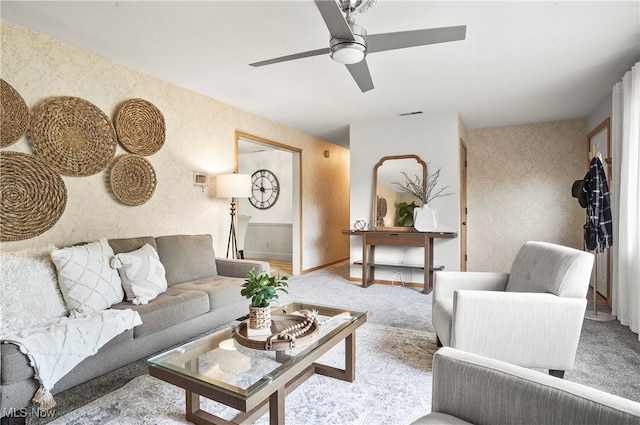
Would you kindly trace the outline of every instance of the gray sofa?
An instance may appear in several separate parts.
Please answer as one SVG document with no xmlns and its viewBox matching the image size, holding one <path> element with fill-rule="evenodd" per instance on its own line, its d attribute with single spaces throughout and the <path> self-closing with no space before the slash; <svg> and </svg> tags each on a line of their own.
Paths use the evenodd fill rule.
<svg viewBox="0 0 640 425">
<path fill-rule="evenodd" d="M 249 300 L 239 295 L 249 269 L 270 270 L 267 262 L 216 258 L 211 235 L 170 235 L 172 236 L 113 239 L 108 241 L 115 254 L 133 251 L 148 243 L 157 250 L 161 263 L 165 266 L 168 289 L 146 305 L 137 305 L 124 301 L 110 307 L 117 309 L 131 309 L 139 311 L 143 324 L 119 335 L 102 347 L 97 354 L 84 360 L 58 382 L 53 389 L 54 394 L 94 378 L 139 359 L 170 347 L 197 335 L 220 326 L 248 313 Z M 27 357 L 14 344 L 0 344 L 0 417 L 11 414 L 12 410 L 27 407 L 39 386 Z"/>
<path fill-rule="evenodd" d="M 591 388 L 508 363 L 447 347 L 436 352 L 433 359 L 432 412 L 416 421 L 412 425 L 450 424 L 455 425 L 469 424 L 484 425 L 526 425 L 533 424 L 558 425 L 640 425 L 640 403 L 629 400 Z"/>
</svg>

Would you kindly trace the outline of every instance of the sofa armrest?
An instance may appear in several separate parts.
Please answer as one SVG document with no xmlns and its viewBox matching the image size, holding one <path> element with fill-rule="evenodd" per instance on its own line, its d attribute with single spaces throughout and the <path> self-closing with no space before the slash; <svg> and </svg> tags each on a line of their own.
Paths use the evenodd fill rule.
<svg viewBox="0 0 640 425">
<path fill-rule="evenodd" d="M 264 270 L 268 272 L 270 271 L 270 266 L 268 262 L 251 260 L 237 259 L 231 259 L 216 257 L 216 267 L 219 275 L 231 277 L 244 278 L 248 278 L 247 273 L 251 270 L 255 268 L 256 274 Z"/>
<path fill-rule="evenodd" d="M 446 347 L 436 351 L 433 359 L 432 412 L 477 424 L 488 423 L 496 425 L 515 424 L 578 425 L 589 423 L 598 424 L 636 424 L 640 419 L 640 403 L 629 400 L 588 387 L 500 361 Z M 414 424 L 424 424 L 437 423 L 430 420 L 432 414 L 417 420 Z"/>
<path fill-rule="evenodd" d="M 464 290 L 454 292 L 453 307 L 453 320 L 451 332 L 451 347 L 471 352 L 526 367 L 572 371 L 586 306 L 586 299 L 564 298 L 552 294 L 534 293 L 519 293 L 492 291 L 476 291 Z"/>
<path fill-rule="evenodd" d="M 434 273 L 433 303 L 440 298 L 452 298 L 455 290 L 467 290 L 504 291 L 506 287 L 509 277 L 509 273 L 479 272 L 467 272 L 442 271 Z"/>
</svg>

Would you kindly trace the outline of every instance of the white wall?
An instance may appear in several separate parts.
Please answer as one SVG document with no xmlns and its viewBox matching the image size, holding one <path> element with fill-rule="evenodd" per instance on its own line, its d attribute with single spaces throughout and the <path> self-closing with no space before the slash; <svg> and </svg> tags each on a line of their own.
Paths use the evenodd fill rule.
<svg viewBox="0 0 640 425">
<path fill-rule="evenodd" d="M 382 157 L 395 155 L 416 154 L 428 163 L 428 171 L 442 167 L 440 185 L 448 185 L 453 195 L 435 200 L 430 206 L 439 210 L 439 220 L 438 231 L 459 231 L 459 196 L 460 190 L 459 171 L 459 121 L 457 113 L 441 113 L 439 114 L 417 115 L 370 123 L 355 124 L 350 127 L 351 166 L 350 223 L 352 229 L 356 220 L 371 221 L 373 200 L 373 171 L 376 164 Z M 455 238 L 434 240 L 434 263 L 445 266 L 446 270 L 459 270 L 459 240 Z M 423 250 L 419 248 L 385 247 L 376 247 L 376 260 L 410 263 L 422 263 Z M 361 238 L 352 236 L 350 247 L 350 262 L 361 260 L 362 252 Z M 376 279 L 391 281 L 398 270 L 391 268 L 387 270 L 380 268 L 376 273 Z M 410 282 L 422 283 L 423 278 L 422 271 L 414 270 Z M 361 278 L 361 267 L 351 265 L 350 278 Z"/>
</svg>

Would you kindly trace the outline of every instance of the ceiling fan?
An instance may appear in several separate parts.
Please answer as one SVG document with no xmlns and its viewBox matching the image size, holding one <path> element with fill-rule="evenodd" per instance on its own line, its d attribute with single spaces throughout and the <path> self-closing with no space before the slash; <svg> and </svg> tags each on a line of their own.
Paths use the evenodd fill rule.
<svg viewBox="0 0 640 425">
<path fill-rule="evenodd" d="M 390 50 L 461 40 L 465 40 L 466 26 L 457 26 L 417 30 L 369 35 L 363 27 L 355 24 L 354 15 L 368 10 L 375 4 L 377 0 L 314 0 L 330 32 L 330 47 L 280 57 L 250 64 L 253 68 L 308 57 L 329 54 L 333 60 L 345 65 L 363 93 L 374 88 L 373 82 L 365 58 L 367 54 Z"/>
</svg>

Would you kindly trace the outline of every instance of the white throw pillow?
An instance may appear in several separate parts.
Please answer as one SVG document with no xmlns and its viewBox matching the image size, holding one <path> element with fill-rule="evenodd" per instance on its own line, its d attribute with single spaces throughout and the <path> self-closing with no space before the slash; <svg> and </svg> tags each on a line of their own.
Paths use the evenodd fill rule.
<svg viewBox="0 0 640 425">
<path fill-rule="evenodd" d="M 110 267 L 110 262 L 114 254 L 112 249 L 105 238 L 99 239 L 101 240 L 84 245 L 69 247 L 55 250 L 50 254 L 58 272 L 58 282 L 67 305 L 70 310 L 71 315 L 83 314 L 101 311 L 123 300 L 124 294 L 118 272 Z"/>
<path fill-rule="evenodd" d="M 127 253 L 122 253 L 115 256 L 118 261 L 114 261 L 116 268 L 118 268 L 124 290 L 128 301 L 136 305 L 142 304 L 146 304 L 167 289 L 167 282 L 165 274 L 165 269 L 160 261 L 157 253 L 151 245 L 146 244 L 138 250 Z"/>
<path fill-rule="evenodd" d="M 54 266 L 51 261 L 49 253 L 57 247 L 52 246 L 38 250 L 21 251 L 14 253 L 3 253 L 0 257 L 0 335 L 7 335 L 15 332 L 48 325 L 67 315 L 68 311 L 57 283 Z"/>
</svg>

